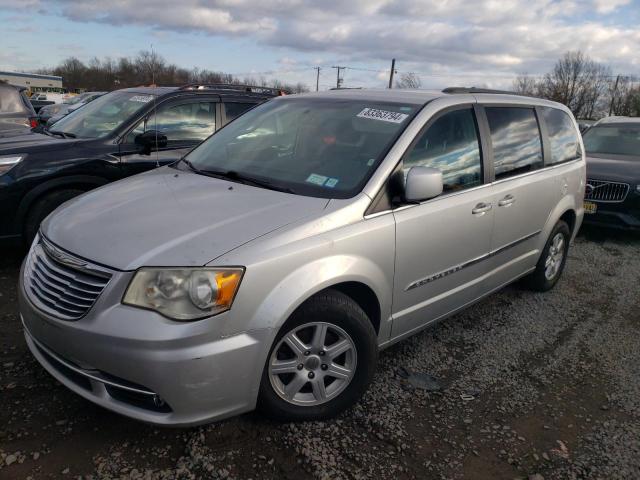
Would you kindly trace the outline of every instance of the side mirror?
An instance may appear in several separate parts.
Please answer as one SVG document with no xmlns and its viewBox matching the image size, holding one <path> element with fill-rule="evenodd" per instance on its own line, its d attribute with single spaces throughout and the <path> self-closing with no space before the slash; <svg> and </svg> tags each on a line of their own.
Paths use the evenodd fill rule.
<svg viewBox="0 0 640 480">
<path fill-rule="evenodd" d="M 418 202 L 430 199 L 439 196 L 443 191 L 443 180 L 441 170 L 429 167 L 417 166 L 409 169 L 406 177 L 405 186 L 405 200 L 409 202 Z"/>
<path fill-rule="evenodd" d="M 158 148 L 163 148 L 167 146 L 167 137 L 161 133 L 155 130 L 149 130 L 145 132 L 136 136 L 134 140 L 135 144 L 139 146 L 141 150 L 147 153 Z"/>
</svg>

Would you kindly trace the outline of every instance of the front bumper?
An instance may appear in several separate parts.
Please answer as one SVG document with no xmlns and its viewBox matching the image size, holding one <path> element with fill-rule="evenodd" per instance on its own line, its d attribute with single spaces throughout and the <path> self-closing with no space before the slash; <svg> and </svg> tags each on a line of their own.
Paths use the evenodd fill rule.
<svg viewBox="0 0 640 480">
<path fill-rule="evenodd" d="M 150 423 L 177 426 L 195 425 L 221 419 L 255 409 L 262 370 L 273 334 L 271 329 L 248 331 L 224 338 L 215 335 L 211 330 L 223 315 L 189 323 L 172 322 L 152 312 L 119 305 L 101 309 L 99 300 L 86 317 L 76 321 L 65 321 L 49 317 L 37 310 L 25 294 L 21 271 L 19 293 L 20 310 L 28 346 L 35 357 L 48 372 L 68 388 L 94 403 L 126 416 Z"/>
<path fill-rule="evenodd" d="M 624 202 L 614 203 L 608 203 L 593 201 L 597 206 L 596 213 L 592 214 L 585 213 L 583 223 L 591 225 L 624 230 L 640 231 L 640 195 L 634 192 L 630 192 L 628 197 Z"/>
</svg>

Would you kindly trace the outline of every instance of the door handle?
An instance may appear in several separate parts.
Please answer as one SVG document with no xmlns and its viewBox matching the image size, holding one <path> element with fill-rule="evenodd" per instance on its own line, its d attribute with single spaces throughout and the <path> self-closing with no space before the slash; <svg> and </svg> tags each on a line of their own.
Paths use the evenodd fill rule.
<svg viewBox="0 0 640 480">
<path fill-rule="evenodd" d="M 513 195 L 509 194 L 503 198 L 503 199 L 498 202 L 498 205 L 502 207 L 507 207 L 511 205 L 515 202 L 515 199 Z"/>
<path fill-rule="evenodd" d="M 492 209 L 492 205 L 489 203 L 490 204 L 484 203 L 478 203 L 472 211 L 473 216 L 474 215 L 481 216 Z"/>
</svg>

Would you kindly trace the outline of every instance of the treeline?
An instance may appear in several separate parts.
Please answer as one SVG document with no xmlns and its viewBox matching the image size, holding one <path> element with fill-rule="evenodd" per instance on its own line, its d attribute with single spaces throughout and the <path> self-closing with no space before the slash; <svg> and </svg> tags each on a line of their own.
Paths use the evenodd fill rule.
<svg viewBox="0 0 640 480">
<path fill-rule="evenodd" d="M 189 70 L 167 62 L 163 57 L 154 52 L 146 51 L 140 51 L 134 58 L 122 57 L 117 59 L 109 58 L 100 59 L 96 57 L 85 63 L 75 57 L 68 58 L 55 67 L 42 69 L 36 73 L 62 76 L 64 87 L 71 91 L 80 89 L 94 91 L 109 91 L 117 89 L 143 85 L 176 86 L 190 83 L 229 84 L 244 84 L 268 87 L 281 88 L 297 94 L 309 90 L 303 83 L 291 84 L 276 79 L 256 78 L 251 76 L 240 78 L 227 73 L 195 68 Z"/>
<path fill-rule="evenodd" d="M 578 119 L 596 119 L 609 115 L 640 116 L 640 84 L 637 77 L 614 74 L 610 67 L 593 60 L 581 52 L 576 52 L 567 52 L 555 65 L 552 70 L 540 78 L 533 77 L 526 75 L 519 76 L 514 82 L 513 89 L 519 93 L 543 98 L 559 102 L 568 106 Z"/>
</svg>

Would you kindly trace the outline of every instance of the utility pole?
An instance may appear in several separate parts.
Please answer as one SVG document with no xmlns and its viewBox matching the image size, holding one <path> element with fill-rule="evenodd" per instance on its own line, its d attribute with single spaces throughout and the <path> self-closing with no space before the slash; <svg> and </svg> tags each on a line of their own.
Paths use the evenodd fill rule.
<svg viewBox="0 0 640 480">
<path fill-rule="evenodd" d="M 317 71 L 316 84 L 316 92 L 320 91 L 319 90 L 319 79 L 321 67 L 317 66 L 316 67 L 312 67 Z"/>
<path fill-rule="evenodd" d="M 614 102 L 617 91 L 620 75 L 617 75 L 613 91 L 611 96 L 611 100 L 609 112 L 609 116 L 611 116 L 613 111 Z"/>
<path fill-rule="evenodd" d="M 347 68 L 343 66 L 333 66 L 331 67 L 337 70 L 337 77 L 336 84 L 336 88 L 340 88 L 344 80 L 340 75 L 341 70 L 345 70 Z"/>
<path fill-rule="evenodd" d="M 397 61 L 394 59 L 396 58 L 392 59 L 390 75 L 389 81 L 389 85 L 388 87 L 389 89 L 393 88 L 393 79 L 395 71 L 395 62 Z"/>
</svg>

